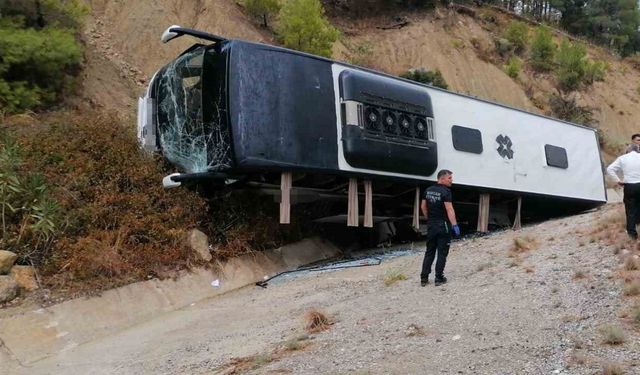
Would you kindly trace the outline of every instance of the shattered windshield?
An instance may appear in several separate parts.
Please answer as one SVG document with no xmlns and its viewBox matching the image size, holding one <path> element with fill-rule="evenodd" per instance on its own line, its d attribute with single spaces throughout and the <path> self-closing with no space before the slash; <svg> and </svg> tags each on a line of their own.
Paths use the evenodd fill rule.
<svg viewBox="0 0 640 375">
<path fill-rule="evenodd" d="M 229 143 L 229 133 L 226 125 L 225 88 L 225 70 L 224 58 L 214 49 L 200 47 L 182 55 L 160 71 L 157 84 L 158 124 L 160 143 L 164 156 L 175 165 L 190 173 L 222 170 L 230 166 Z"/>
</svg>

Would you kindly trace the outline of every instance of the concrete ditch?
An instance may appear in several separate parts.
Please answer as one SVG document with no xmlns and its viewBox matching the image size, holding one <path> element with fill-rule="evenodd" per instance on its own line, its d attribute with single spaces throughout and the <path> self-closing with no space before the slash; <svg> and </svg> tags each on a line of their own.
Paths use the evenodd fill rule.
<svg viewBox="0 0 640 375">
<path fill-rule="evenodd" d="M 4 363 L 0 368 L 21 367 L 75 347 L 158 317 L 168 312 L 177 310 L 195 302 L 220 295 L 257 282 L 275 274 L 308 264 L 336 257 L 340 252 L 334 245 L 318 238 L 304 240 L 275 250 L 238 257 L 220 265 L 219 270 L 198 269 L 183 273 L 177 279 L 143 281 L 104 292 L 101 296 L 86 299 L 82 298 L 8 317 L 0 321 L 0 361 Z"/>
</svg>

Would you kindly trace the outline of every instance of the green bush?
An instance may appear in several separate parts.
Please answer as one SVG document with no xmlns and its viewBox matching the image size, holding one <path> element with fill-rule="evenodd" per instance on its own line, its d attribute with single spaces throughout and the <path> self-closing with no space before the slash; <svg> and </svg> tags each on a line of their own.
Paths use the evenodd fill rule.
<svg viewBox="0 0 640 375">
<path fill-rule="evenodd" d="M 496 51 L 502 58 L 506 58 L 512 55 L 515 49 L 513 43 L 508 40 L 504 38 L 496 38 L 495 40 L 494 38 L 494 43 Z"/>
<path fill-rule="evenodd" d="M 262 19 L 262 26 L 266 28 L 268 27 L 268 22 L 279 12 L 280 8 L 280 4 L 278 0 L 245 0 L 244 4 L 246 9 L 248 13 L 254 17 Z"/>
<path fill-rule="evenodd" d="M 0 111 L 8 113 L 20 112 L 47 107 L 57 102 L 73 87 L 75 79 L 79 72 L 82 55 L 82 47 L 77 38 L 77 33 L 87 8 L 78 0 L 45 0 L 41 1 L 0 1 Z"/>
<path fill-rule="evenodd" d="M 543 72 L 547 72 L 553 70 L 554 59 L 556 50 L 556 46 L 553 41 L 551 31 L 546 27 L 538 27 L 531 44 L 530 57 L 531 65 L 536 71 Z"/>
<path fill-rule="evenodd" d="M 504 69 L 507 75 L 512 78 L 517 78 L 521 70 L 522 66 L 522 60 L 514 56 L 512 56 L 504 67 Z"/>
<path fill-rule="evenodd" d="M 0 145 L 0 211 L 2 235 L 0 242 L 0 247 L 10 250 L 18 254 L 21 262 L 39 263 L 43 255 L 50 250 L 55 235 L 59 229 L 61 224 L 59 220 L 59 206 L 56 200 L 49 197 L 48 188 L 42 175 L 35 173 L 26 173 L 20 169 L 23 163 L 21 155 L 21 148 L 11 139 L 5 135 Z"/>
<path fill-rule="evenodd" d="M 528 34 L 529 32 L 528 26 L 524 23 L 519 21 L 511 21 L 507 27 L 504 33 L 504 38 L 508 40 L 514 47 L 514 51 L 518 54 L 523 53 L 526 49 L 529 38 Z"/>
<path fill-rule="evenodd" d="M 564 91 L 573 91 L 577 89 L 582 82 L 585 76 L 585 70 L 586 50 L 584 46 L 579 44 L 572 44 L 566 39 L 561 42 L 556 58 L 557 69 L 556 73 L 556 77 L 559 88 Z"/>
<path fill-rule="evenodd" d="M 445 80 L 440 71 L 437 69 L 433 71 L 426 70 L 422 68 L 417 69 L 411 69 L 404 73 L 400 75 L 400 77 L 433 86 L 445 89 L 448 89 L 448 85 Z"/>
<path fill-rule="evenodd" d="M 597 81 L 604 81 L 605 74 L 608 68 L 607 63 L 602 61 L 589 61 L 591 60 L 585 62 L 585 77 L 584 82 L 589 85 Z"/>
<path fill-rule="evenodd" d="M 285 3 L 280 12 L 278 26 L 276 30 L 278 35 L 285 47 L 323 56 L 327 57 L 331 57 L 333 44 L 339 36 L 338 30 L 331 25 L 324 15 L 324 10 L 319 0 L 290 0 Z"/>
</svg>

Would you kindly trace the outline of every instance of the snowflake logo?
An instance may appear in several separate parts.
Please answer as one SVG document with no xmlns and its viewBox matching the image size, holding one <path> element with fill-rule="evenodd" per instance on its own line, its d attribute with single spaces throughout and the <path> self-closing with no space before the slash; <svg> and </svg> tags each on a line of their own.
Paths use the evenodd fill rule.
<svg viewBox="0 0 640 375">
<path fill-rule="evenodd" d="M 511 140 L 508 136 L 499 135 L 496 139 L 496 141 L 498 145 L 497 151 L 500 156 L 506 159 L 512 159 L 514 154 L 514 152 L 512 148 L 513 144 Z"/>
</svg>

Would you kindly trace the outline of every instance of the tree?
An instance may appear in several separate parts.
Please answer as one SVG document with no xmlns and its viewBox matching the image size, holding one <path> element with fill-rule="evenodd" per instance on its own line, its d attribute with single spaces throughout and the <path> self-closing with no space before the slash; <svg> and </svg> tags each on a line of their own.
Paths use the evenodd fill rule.
<svg viewBox="0 0 640 375">
<path fill-rule="evenodd" d="M 537 28 L 537 29 L 531 44 L 530 59 L 532 67 L 536 70 L 542 72 L 546 72 L 552 70 L 556 50 L 556 46 L 553 41 L 551 31 L 546 27 L 542 26 Z"/>
<path fill-rule="evenodd" d="M 262 26 L 268 29 L 268 21 L 275 15 L 279 12 L 280 8 L 280 4 L 278 0 L 245 0 L 245 7 L 248 13 L 255 17 L 262 19 Z"/>
<path fill-rule="evenodd" d="M 561 42 L 556 59 L 557 67 L 556 77 L 557 79 L 559 88 L 563 91 L 566 92 L 577 90 L 585 75 L 586 47 L 578 44 L 572 44 L 566 39 Z"/>
<path fill-rule="evenodd" d="M 82 56 L 82 47 L 77 36 L 86 7 L 77 0 L 35 0 L 31 1 L 19 0 L 0 0 L 0 111 L 17 112 L 44 107 L 54 103 L 73 86 L 74 78 L 79 73 Z"/>
<path fill-rule="evenodd" d="M 529 31 L 528 27 L 525 23 L 517 21 L 513 21 L 509 23 L 503 37 L 508 40 L 514 46 L 516 54 L 519 54 L 525 51 L 528 41 L 529 37 L 528 36 Z"/>
<path fill-rule="evenodd" d="M 324 15 L 324 10 L 319 0 L 288 0 L 281 9 L 277 31 L 278 36 L 286 47 L 327 57 L 330 57 L 332 53 L 332 46 L 339 36 L 338 30 L 332 27 Z"/>
</svg>

